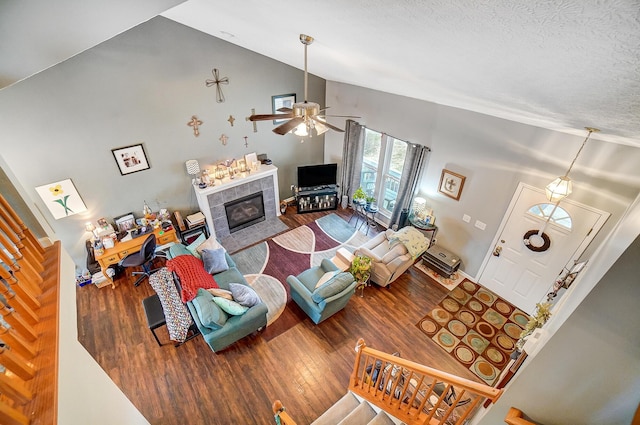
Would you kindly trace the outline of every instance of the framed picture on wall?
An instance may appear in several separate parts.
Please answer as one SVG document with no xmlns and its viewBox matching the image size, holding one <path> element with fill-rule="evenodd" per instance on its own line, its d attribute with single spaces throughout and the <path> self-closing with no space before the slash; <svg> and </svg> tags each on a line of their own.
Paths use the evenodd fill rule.
<svg viewBox="0 0 640 425">
<path fill-rule="evenodd" d="M 71 179 L 67 179 L 36 187 L 35 190 L 40 196 L 55 220 L 86 211 L 87 209 L 84 203 L 76 189 Z"/>
<path fill-rule="evenodd" d="M 459 201 L 466 177 L 443 168 L 438 189 L 439 192 L 447 196 Z"/>
<path fill-rule="evenodd" d="M 136 172 L 145 170 L 150 168 L 147 158 L 142 144 L 137 144 L 124 147 L 113 149 L 112 150 L 115 160 L 122 175 L 127 175 Z"/>
<path fill-rule="evenodd" d="M 290 94 L 278 95 L 272 96 L 272 108 L 273 114 L 284 113 L 279 111 L 280 108 L 287 108 L 292 109 L 294 104 L 296 103 L 296 93 Z M 273 120 L 273 124 L 279 124 L 284 122 L 288 119 L 284 119 L 280 120 Z"/>
</svg>

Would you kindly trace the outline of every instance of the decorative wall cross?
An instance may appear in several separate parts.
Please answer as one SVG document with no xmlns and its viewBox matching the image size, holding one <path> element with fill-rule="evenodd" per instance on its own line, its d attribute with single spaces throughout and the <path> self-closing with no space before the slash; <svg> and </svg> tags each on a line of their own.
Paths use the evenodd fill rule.
<svg viewBox="0 0 640 425">
<path fill-rule="evenodd" d="M 245 142 L 245 147 L 248 147 L 248 136 L 244 136 Z"/>
<path fill-rule="evenodd" d="M 233 128 L 235 119 L 232 115 L 230 115 L 227 121 L 230 122 L 230 123 Z"/>
<path fill-rule="evenodd" d="M 220 78 L 218 69 L 213 68 L 212 73 L 214 77 L 214 80 L 209 79 L 205 81 L 207 87 L 214 85 L 216 86 L 216 99 L 217 103 L 221 103 L 225 102 L 225 98 L 220 85 L 223 84 L 229 84 L 229 80 L 228 77 L 224 77 Z"/>
<path fill-rule="evenodd" d="M 256 121 L 252 121 L 253 128 L 253 132 L 256 133 L 257 131 L 257 123 Z M 255 108 L 252 108 L 251 111 L 251 115 L 255 115 Z M 251 121 L 249 116 L 244 119 L 247 121 Z"/>
<path fill-rule="evenodd" d="M 203 124 L 203 122 L 196 117 L 198 116 L 193 115 L 191 119 L 192 120 L 187 123 L 188 126 L 193 127 L 194 137 L 198 137 L 200 133 L 199 130 L 199 126 Z"/>
<path fill-rule="evenodd" d="M 227 145 L 228 140 L 228 136 L 224 134 L 222 134 L 219 139 L 222 143 L 222 145 Z"/>
</svg>

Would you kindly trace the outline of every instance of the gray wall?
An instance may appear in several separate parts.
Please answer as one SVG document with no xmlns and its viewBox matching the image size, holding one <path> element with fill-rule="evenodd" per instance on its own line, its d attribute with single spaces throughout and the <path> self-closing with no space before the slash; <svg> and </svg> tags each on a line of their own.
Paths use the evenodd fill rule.
<svg viewBox="0 0 640 425">
<path fill-rule="evenodd" d="M 85 263 L 84 240 L 88 235 L 84 230 L 84 222 L 104 217 L 110 219 L 131 211 L 141 216 L 144 200 L 154 209 L 167 208 L 188 213 L 198 208 L 185 167 L 185 160 L 197 159 L 202 167 L 252 152 L 268 154 L 278 168 L 281 199 L 290 196 L 297 166 L 323 162 L 323 138 L 315 138 L 302 144 L 294 135 L 280 136 L 270 131 L 274 126 L 271 121 L 257 122 L 258 132 L 245 119 L 254 107 L 257 113 L 271 113 L 271 95 L 296 93 L 299 101 L 304 99 L 304 80 L 302 71 L 161 17 L 157 17 L 51 68 L 0 91 L 0 125 L 2 166 L 25 191 L 25 202 L 30 206 L 35 205 L 34 212 L 41 222 L 51 226 L 50 236 L 61 241 L 76 263 L 81 266 Z M 36 186 L 71 178 L 89 210 L 85 213 L 54 220 L 35 191 Z M 151 169 L 121 177 L 110 149 L 143 143 Z M 220 69 L 220 75 L 229 78 L 229 84 L 222 87 L 227 102 L 218 104 L 215 100 L 215 87 L 205 87 L 205 80 L 212 78 L 213 67 Z M 324 99 L 325 81 L 311 75 L 309 85 L 309 99 Z M 187 123 L 193 114 L 204 122 L 196 139 Z M 225 147 L 218 139 L 223 133 L 230 137 Z M 236 118 L 233 128 L 227 120 L 231 114 Z M 248 136 L 249 147 L 244 146 L 244 136 Z"/>
<path fill-rule="evenodd" d="M 629 425 L 639 401 L 640 387 L 640 345 L 638 341 L 638 325 L 640 321 L 640 310 L 637 306 L 640 290 L 637 277 L 640 273 L 640 238 L 637 238 L 560 328 L 541 350 L 530 365 L 519 372 L 512 384 L 495 406 L 479 423 L 488 425 L 501 423 L 510 406 L 517 406 L 534 421 L 547 425 L 562 424 L 589 424 Z"/>
<path fill-rule="evenodd" d="M 519 182 L 524 182 L 541 188 L 552 180 L 565 173 L 586 135 L 574 136 L 518 123 L 481 114 L 336 82 L 327 82 L 327 105 L 331 105 L 333 113 L 346 113 L 363 117 L 357 121 L 370 128 L 410 142 L 422 144 L 431 148 L 426 171 L 420 184 L 420 193 L 426 196 L 434 210 L 439 231 L 437 236 L 438 244 L 460 255 L 462 260 L 461 268 L 469 275 L 476 276 L 489 249 L 508 205 Z M 591 139 L 584 148 L 570 175 L 574 183 L 573 200 L 609 212 L 613 215 L 583 257 L 588 258 L 640 191 L 639 149 Z M 467 177 L 460 200 L 456 201 L 436 192 L 443 167 Z M 327 133 L 326 139 L 325 161 L 341 162 L 343 136 L 335 133 Z M 477 219 L 487 224 L 484 231 L 473 226 Z M 464 214 L 471 215 L 471 223 L 461 221 Z M 595 127 L 601 123 L 584 123 Z"/>
</svg>

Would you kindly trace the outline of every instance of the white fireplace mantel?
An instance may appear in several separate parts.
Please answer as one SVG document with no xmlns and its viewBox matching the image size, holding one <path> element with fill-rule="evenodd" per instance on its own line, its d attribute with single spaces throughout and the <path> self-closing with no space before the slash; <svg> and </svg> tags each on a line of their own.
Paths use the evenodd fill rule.
<svg viewBox="0 0 640 425">
<path fill-rule="evenodd" d="M 280 216 L 277 168 L 273 165 L 261 165 L 257 171 L 241 173 L 237 174 L 233 180 L 227 177 L 221 181 L 215 179 L 215 185 L 201 189 L 197 186 L 193 186 L 200 210 L 205 216 L 211 235 L 221 238 L 228 236 L 225 232 L 216 233 L 216 223 L 226 219 L 222 203 L 231 201 L 256 191 L 262 190 L 264 198 L 266 218 Z M 260 181 L 270 183 L 260 188 L 256 183 Z M 272 178 L 272 184 L 267 178 Z"/>
</svg>

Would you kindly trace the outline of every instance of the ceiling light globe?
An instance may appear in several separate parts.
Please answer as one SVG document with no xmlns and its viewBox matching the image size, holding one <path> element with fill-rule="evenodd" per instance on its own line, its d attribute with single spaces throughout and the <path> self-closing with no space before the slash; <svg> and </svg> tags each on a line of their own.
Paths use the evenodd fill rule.
<svg viewBox="0 0 640 425">
<path fill-rule="evenodd" d="M 548 200 L 555 203 L 560 201 L 572 193 L 572 181 L 566 176 L 557 178 L 546 186 L 545 189 L 546 195 Z"/>
<path fill-rule="evenodd" d="M 304 137 L 308 136 L 307 126 L 306 123 L 302 123 L 297 126 L 295 132 L 293 133 L 297 136 Z"/>
</svg>

